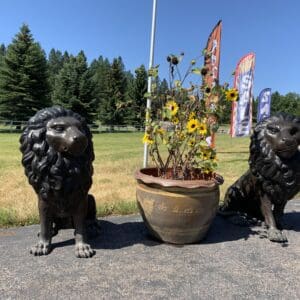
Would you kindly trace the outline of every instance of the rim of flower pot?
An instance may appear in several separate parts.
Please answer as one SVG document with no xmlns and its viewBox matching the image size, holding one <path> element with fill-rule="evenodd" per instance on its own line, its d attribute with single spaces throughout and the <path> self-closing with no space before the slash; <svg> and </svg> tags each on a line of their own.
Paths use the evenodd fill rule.
<svg viewBox="0 0 300 300">
<path fill-rule="evenodd" d="M 144 168 L 137 170 L 135 173 L 135 179 L 139 180 L 146 184 L 155 184 L 159 185 L 163 187 L 176 187 L 192 189 L 199 188 L 215 187 L 217 185 L 221 185 L 224 181 L 222 176 L 217 174 L 214 175 L 211 179 L 205 180 L 204 179 L 198 180 L 200 179 L 194 180 L 181 180 L 167 179 L 159 177 L 158 176 L 158 169 L 156 168 Z"/>
</svg>

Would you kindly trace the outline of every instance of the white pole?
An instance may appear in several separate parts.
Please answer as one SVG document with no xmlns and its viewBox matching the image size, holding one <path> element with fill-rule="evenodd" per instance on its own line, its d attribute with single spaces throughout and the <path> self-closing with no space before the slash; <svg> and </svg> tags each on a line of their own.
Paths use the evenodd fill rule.
<svg viewBox="0 0 300 300">
<path fill-rule="evenodd" d="M 149 69 L 153 67 L 154 51 L 155 34 L 156 18 L 156 0 L 153 0 L 152 22 L 151 33 L 150 52 L 149 65 Z M 148 164 L 148 146 L 145 142 L 144 147 L 144 154 L 143 167 L 146 168 Z M 148 77 L 148 83 L 147 92 L 150 93 L 151 91 L 152 78 L 150 77 Z M 148 112 L 151 108 L 151 100 L 152 99 L 148 98 L 146 108 Z M 146 112 L 146 121 L 148 121 L 147 119 L 149 115 Z M 146 125 L 145 129 L 145 133 L 146 133 L 147 127 Z"/>
</svg>

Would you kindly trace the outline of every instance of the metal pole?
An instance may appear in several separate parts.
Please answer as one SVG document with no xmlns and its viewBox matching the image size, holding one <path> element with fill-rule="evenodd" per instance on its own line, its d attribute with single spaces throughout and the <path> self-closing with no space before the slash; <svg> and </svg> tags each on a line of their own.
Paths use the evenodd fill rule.
<svg viewBox="0 0 300 300">
<path fill-rule="evenodd" d="M 151 33 L 150 52 L 149 65 L 149 69 L 153 67 L 154 51 L 155 34 L 156 18 L 156 0 L 153 0 L 152 22 Z M 145 142 L 144 147 L 144 153 L 143 168 L 147 167 L 148 163 L 148 146 Z M 148 83 L 147 92 L 150 93 L 151 91 L 152 78 L 148 76 Z M 148 98 L 146 108 L 148 112 L 151 108 L 151 100 L 152 99 Z M 146 121 L 150 120 L 149 119 L 149 113 L 146 112 Z M 147 125 L 145 128 L 145 134 L 147 130 Z"/>
</svg>

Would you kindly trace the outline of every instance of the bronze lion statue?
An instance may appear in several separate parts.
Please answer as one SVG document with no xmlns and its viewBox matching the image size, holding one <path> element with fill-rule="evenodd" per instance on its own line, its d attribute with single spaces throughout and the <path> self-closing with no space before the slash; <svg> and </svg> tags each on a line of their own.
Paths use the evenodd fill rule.
<svg viewBox="0 0 300 300">
<path fill-rule="evenodd" d="M 86 226 L 88 222 L 96 222 L 96 207 L 94 198 L 88 192 L 92 184 L 93 166 L 94 154 L 91 133 L 84 119 L 78 114 L 58 106 L 55 106 L 38 111 L 29 121 L 20 138 L 22 157 L 22 163 L 25 169 L 25 173 L 38 196 L 38 204 L 40 220 L 39 242 L 30 250 L 31 254 L 38 256 L 48 254 L 51 250 L 51 239 L 59 229 L 73 227 L 75 231 L 75 253 L 77 257 L 92 257 L 95 252 L 87 242 Z"/>
<path fill-rule="evenodd" d="M 269 240 L 276 242 L 288 242 L 285 235 L 282 231 L 282 226 L 279 220 L 283 214 L 286 203 L 300 191 L 300 117 L 298 117 L 284 113 L 283 112 L 263 120 L 257 124 L 251 137 L 249 164 L 249 170 L 232 185 L 227 191 L 224 202 L 219 211 L 221 215 L 228 215 L 235 212 L 244 213 L 248 217 L 252 217 L 260 220 L 264 220 L 265 224 L 268 229 L 267 234 Z"/>
</svg>

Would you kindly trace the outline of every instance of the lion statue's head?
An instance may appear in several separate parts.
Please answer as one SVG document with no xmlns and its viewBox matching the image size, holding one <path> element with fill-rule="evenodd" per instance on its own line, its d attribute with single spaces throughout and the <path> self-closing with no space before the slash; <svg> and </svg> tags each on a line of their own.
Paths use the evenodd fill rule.
<svg viewBox="0 0 300 300">
<path fill-rule="evenodd" d="M 284 113 L 279 113 L 262 121 L 257 124 L 251 137 L 249 164 L 251 172 L 258 180 L 261 184 L 264 192 L 275 195 L 279 199 L 289 193 L 293 194 L 299 187 L 299 175 L 300 153 L 300 117 L 298 117 Z"/>
<path fill-rule="evenodd" d="M 92 139 L 91 133 L 86 123 L 85 119 L 78 114 L 59 106 L 54 106 L 38 111 L 29 121 L 20 138 L 21 145 L 20 149 L 23 155 L 22 159 L 22 163 L 25 169 L 25 173 L 28 178 L 29 182 L 35 190 L 43 199 L 47 199 L 51 193 L 68 194 L 74 189 L 80 188 L 87 192 L 92 183 L 92 162 L 94 158 Z"/>
</svg>

